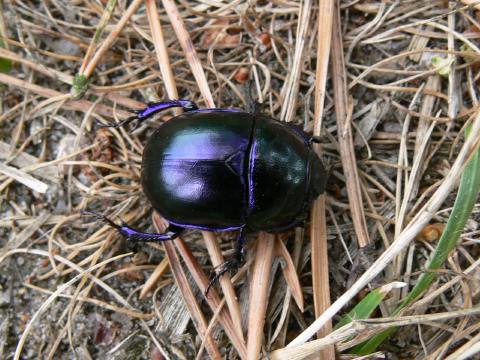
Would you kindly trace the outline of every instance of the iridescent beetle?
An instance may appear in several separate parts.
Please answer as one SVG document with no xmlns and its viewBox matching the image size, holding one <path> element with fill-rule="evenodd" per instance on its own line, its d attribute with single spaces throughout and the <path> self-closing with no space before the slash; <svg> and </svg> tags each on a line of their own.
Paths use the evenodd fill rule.
<svg viewBox="0 0 480 360">
<path fill-rule="evenodd" d="M 119 226 L 105 216 L 90 212 L 108 223 L 130 241 L 162 241 L 175 239 L 186 227 L 217 232 L 239 230 L 234 255 L 218 268 L 212 283 L 228 270 L 237 266 L 243 259 L 246 230 L 276 232 L 285 230 L 303 221 L 313 200 L 325 190 L 326 174 L 320 159 L 312 148 L 312 143 L 318 139 L 310 137 L 300 129 L 275 120 L 257 111 L 251 113 L 233 109 L 200 109 L 190 100 L 173 100 L 148 105 L 134 116 L 109 127 L 119 127 L 136 120 L 140 122 L 165 109 L 181 106 L 185 112 L 160 125 L 150 137 L 144 149 L 142 167 L 142 184 L 144 192 L 151 204 L 169 223 L 166 233 L 147 233 L 136 230 L 125 224 Z"/>
</svg>

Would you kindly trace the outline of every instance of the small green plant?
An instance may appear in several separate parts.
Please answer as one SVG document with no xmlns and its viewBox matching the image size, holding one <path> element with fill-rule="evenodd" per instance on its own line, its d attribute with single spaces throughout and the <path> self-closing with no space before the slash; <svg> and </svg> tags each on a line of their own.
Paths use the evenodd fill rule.
<svg viewBox="0 0 480 360">
<path fill-rule="evenodd" d="M 345 325 L 346 325 L 354 320 L 362 319 L 366 319 L 370 317 L 373 312 L 379 305 L 391 290 L 397 288 L 403 287 L 406 283 L 398 282 L 394 282 L 373 290 L 366 296 L 347 314 L 335 325 L 334 329 L 336 330 Z"/>
<path fill-rule="evenodd" d="M 4 58 L 0 58 L 0 72 L 3 73 L 7 73 L 11 71 L 12 67 L 12 61 Z M 0 47 L 4 47 L 4 43 L 1 39 L 0 42 Z"/>
</svg>

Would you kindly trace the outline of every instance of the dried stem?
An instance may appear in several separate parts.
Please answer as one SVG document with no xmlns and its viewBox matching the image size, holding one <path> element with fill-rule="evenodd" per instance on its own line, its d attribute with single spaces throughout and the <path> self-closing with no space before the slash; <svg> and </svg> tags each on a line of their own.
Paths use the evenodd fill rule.
<svg viewBox="0 0 480 360">
<path fill-rule="evenodd" d="M 180 14 L 173 0 L 161 0 L 170 19 L 175 32 L 185 54 L 187 60 L 198 85 L 201 93 L 206 103 L 207 107 L 214 108 L 214 103 L 203 68 L 191 39 Z"/>
<path fill-rule="evenodd" d="M 311 230 L 310 234 L 312 251 L 311 255 L 312 271 L 312 287 L 314 298 L 315 317 L 319 317 L 330 305 L 330 294 L 328 260 L 326 216 L 325 207 L 325 196 L 323 193 L 313 204 L 311 212 Z M 318 25 L 317 59 L 316 70 L 315 98 L 314 131 L 314 136 L 320 136 L 325 98 L 332 34 L 333 19 L 335 15 L 334 10 L 334 0 L 322 0 L 319 2 Z M 335 350 L 333 346 L 325 349 L 320 353 L 320 357 L 326 359 L 335 359 Z M 323 337 L 330 333 L 332 329 L 331 320 L 316 333 L 319 338 Z M 321 157 L 321 150 L 319 145 L 315 143 L 315 149 Z"/>
<path fill-rule="evenodd" d="M 79 74 L 85 76 L 88 80 L 93 73 L 97 65 L 100 61 L 104 55 L 112 45 L 117 38 L 120 33 L 123 29 L 128 21 L 142 3 L 144 0 L 133 0 L 118 22 L 113 30 L 109 34 L 98 49 L 93 57 L 86 67 L 84 71 Z"/>
<path fill-rule="evenodd" d="M 162 29 L 155 0 L 146 0 L 146 8 L 156 54 L 163 80 L 165 84 L 165 88 L 170 99 L 178 99 L 178 93 L 173 73 L 169 59 L 167 46 L 166 46 Z M 180 114 L 180 109 L 175 109 L 174 112 L 176 115 Z"/>
<path fill-rule="evenodd" d="M 275 240 L 275 236 L 267 233 L 261 233 L 258 239 L 255 254 L 255 261 L 252 272 L 252 277 L 249 289 L 248 335 L 247 346 L 247 360 L 258 360 L 264 336 L 263 329 L 268 299 L 268 295 Z"/>
<path fill-rule="evenodd" d="M 353 143 L 353 139 L 351 123 L 351 114 L 348 109 L 349 105 L 349 101 L 347 93 L 347 79 L 344 61 L 341 23 L 338 2 L 335 10 L 333 18 L 332 55 L 332 74 L 338 137 L 339 144 L 342 163 L 345 177 L 348 196 L 351 209 L 352 219 L 358 243 L 360 248 L 366 247 L 370 242 L 367 229 L 360 186 L 357 164 Z"/>
</svg>

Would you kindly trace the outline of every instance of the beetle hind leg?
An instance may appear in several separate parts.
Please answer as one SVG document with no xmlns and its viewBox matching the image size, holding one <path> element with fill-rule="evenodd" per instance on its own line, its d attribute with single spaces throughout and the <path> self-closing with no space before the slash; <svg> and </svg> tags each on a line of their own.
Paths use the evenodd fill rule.
<svg viewBox="0 0 480 360">
<path fill-rule="evenodd" d="M 102 221 L 106 223 L 110 226 L 116 229 L 126 240 L 134 242 L 151 242 L 171 240 L 175 239 L 179 235 L 183 228 L 170 224 L 165 233 L 148 233 L 139 231 L 131 227 L 122 221 L 121 225 L 117 224 L 110 219 L 104 215 L 95 212 L 89 211 L 84 211 L 83 214 L 93 216 Z"/>
<path fill-rule="evenodd" d="M 235 250 L 232 256 L 227 260 L 223 263 L 215 267 L 211 274 L 210 279 L 211 279 L 205 291 L 205 296 L 207 296 L 210 289 L 213 285 L 215 285 L 224 274 L 233 270 L 237 270 L 243 261 L 245 252 L 245 245 L 246 239 L 245 232 L 245 227 L 241 227 L 240 231 L 236 241 Z"/>
</svg>

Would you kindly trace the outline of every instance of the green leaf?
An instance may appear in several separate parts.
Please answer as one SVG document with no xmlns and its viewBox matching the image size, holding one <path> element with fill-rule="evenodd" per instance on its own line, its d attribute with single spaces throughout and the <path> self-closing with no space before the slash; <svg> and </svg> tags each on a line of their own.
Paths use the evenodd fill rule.
<svg viewBox="0 0 480 360">
<path fill-rule="evenodd" d="M 447 77 L 451 71 L 452 64 L 454 63 L 454 59 L 453 57 L 449 57 L 445 58 L 438 56 L 433 56 L 431 59 L 431 64 L 434 69 L 438 74 L 442 76 Z"/>
<path fill-rule="evenodd" d="M 12 67 L 12 63 L 10 60 L 2 58 L 0 58 L 0 72 L 5 73 L 6 73 L 10 72 Z"/>
<path fill-rule="evenodd" d="M 349 323 L 354 320 L 360 319 L 364 319 L 369 318 L 372 313 L 378 306 L 382 302 L 385 297 L 392 289 L 402 287 L 406 284 L 399 282 L 394 282 L 373 290 L 366 296 L 347 314 L 335 325 L 335 330 Z"/>
<path fill-rule="evenodd" d="M 11 71 L 13 64 L 11 60 L 3 58 L 0 58 L 0 72 L 3 73 L 7 73 Z M 1 39 L 0 42 L 0 47 L 4 47 L 4 43 Z"/>
</svg>

